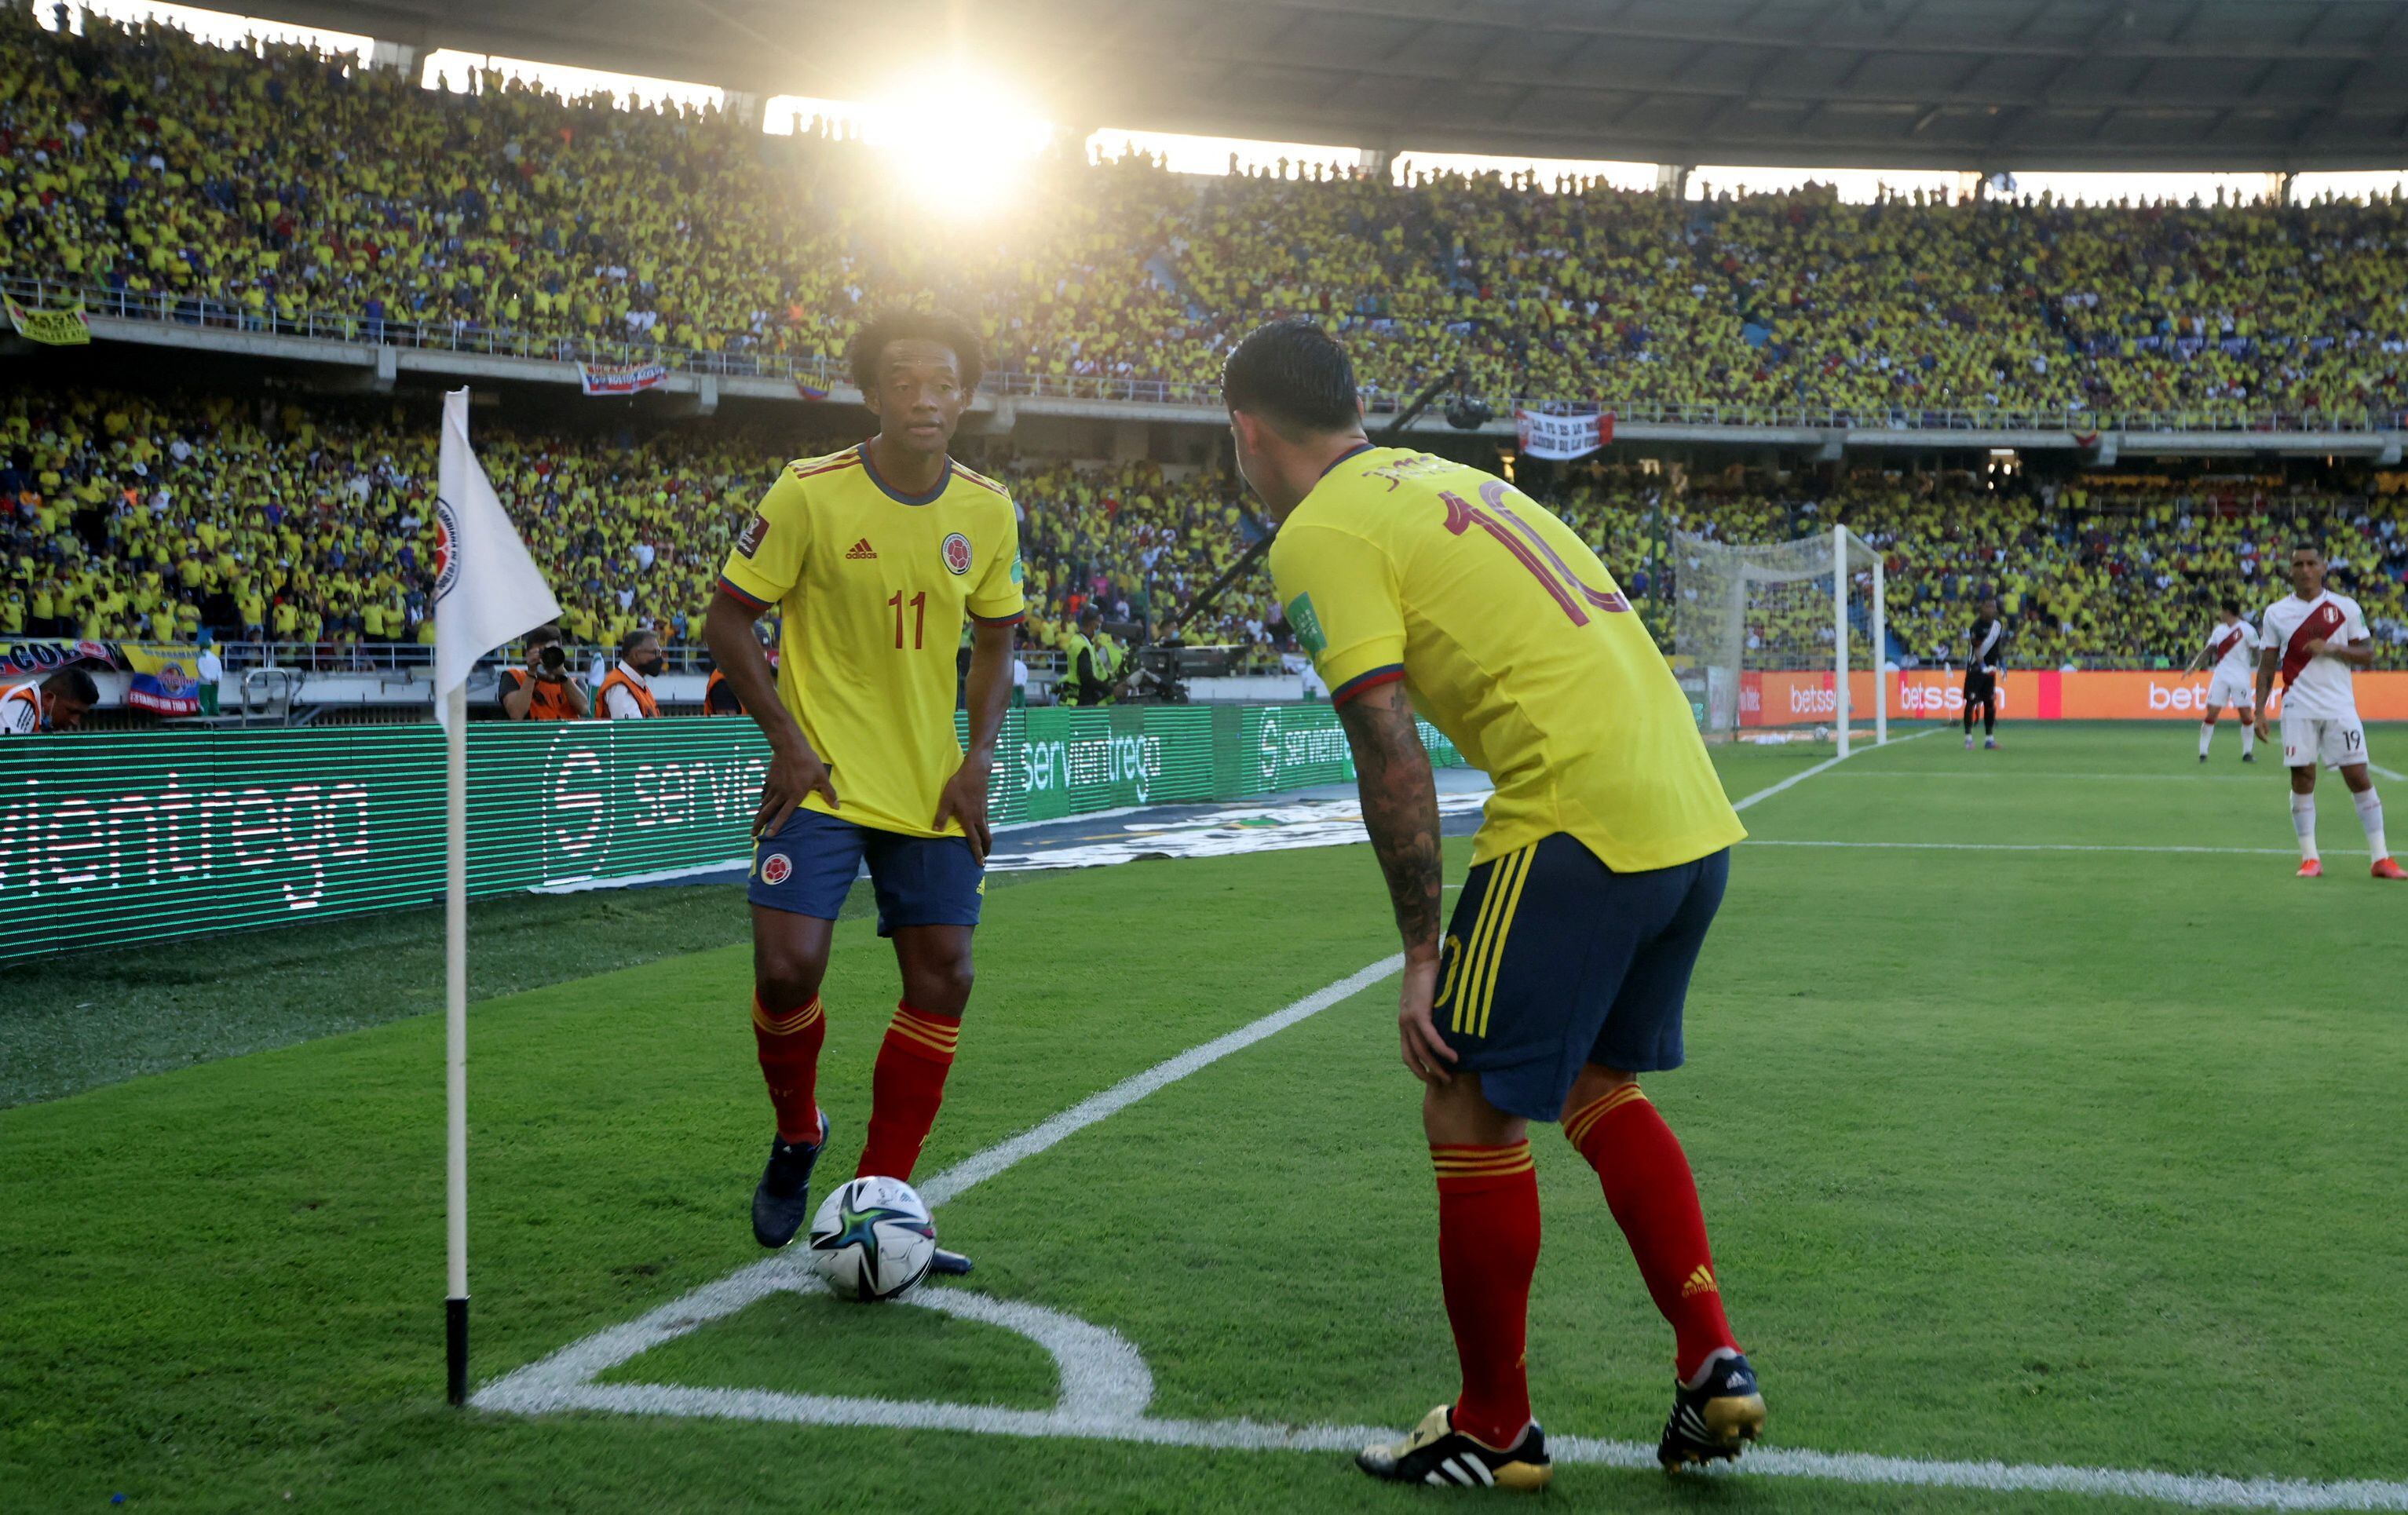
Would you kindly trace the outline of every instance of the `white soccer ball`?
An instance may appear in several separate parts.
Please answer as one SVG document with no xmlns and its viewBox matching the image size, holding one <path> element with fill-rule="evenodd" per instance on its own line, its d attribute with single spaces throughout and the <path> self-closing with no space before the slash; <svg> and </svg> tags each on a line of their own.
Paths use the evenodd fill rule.
<svg viewBox="0 0 2408 1515">
<path fill-rule="evenodd" d="M 895 1178 L 869 1177 L 849 1180 L 828 1194 L 813 1219 L 809 1238 L 810 1260 L 830 1290 L 841 1299 L 867 1303 L 894 1299 L 924 1278 L 935 1251 L 935 1227 L 928 1208 L 911 1186 Z"/>
<path fill-rule="evenodd" d="M 1817 743 L 1828 742 L 1831 739 L 1831 729 L 1828 726 L 1819 725 L 1814 728 L 1813 736 Z"/>
</svg>

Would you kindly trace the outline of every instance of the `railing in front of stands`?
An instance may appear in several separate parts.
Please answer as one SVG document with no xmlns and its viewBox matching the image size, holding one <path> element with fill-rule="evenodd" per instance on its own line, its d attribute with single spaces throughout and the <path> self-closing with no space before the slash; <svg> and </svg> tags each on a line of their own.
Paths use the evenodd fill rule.
<svg viewBox="0 0 2408 1515">
<path fill-rule="evenodd" d="M 230 676 L 260 668 L 284 668 L 322 674 L 375 674 L 408 676 L 423 670 L 432 677 L 434 648 L 417 643 L 319 642 L 302 643 L 236 641 L 213 643 L 215 652 Z M 681 644 L 663 647 L 666 674 L 695 674 L 709 671 L 709 651 L 698 646 Z M 1028 671 L 1039 678 L 1058 678 L 1065 670 L 1064 653 L 1054 649 L 1021 647 L 1015 652 Z M 580 677 L 590 677 L 597 662 L 606 669 L 615 662 L 615 648 L 568 649 L 568 669 Z M 1275 674 L 1283 671 L 1278 651 L 1261 647 L 1240 660 L 1235 671 L 1243 674 Z M 512 645 L 485 661 L 488 665 L 517 666 L 523 661 L 523 649 Z M 197 660 L 198 646 L 177 649 Z"/>
<path fill-rule="evenodd" d="M 0 289 L 29 307 L 58 307 L 80 302 L 87 315 L 259 335 L 557 363 L 655 364 L 686 375 L 778 379 L 829 392 L 850 385 L 841 358 L 756 350 L 700 350 L 654 344 L 544 336 L 463 321 L 432 322 L 348 313 L 257 309 L 204 295 L 130 292 L 16 274 L 0 276 Z M 1941 432 L 2051 432 L 2081 436 L 2112 432 L 2229 433 L 2372 433 L 2408 430 L 2408 409 L 2361 407 L 2275 411 L 2210 407 L 2105 411 L 2072 407 L 1989 407 L 1975 409 L 1782 406 L 1608 398 L 1597 403 L 1622 425 L 1675 425 L 1722 428 Z M 1000 395 L 1218 408 L 1219 384 L 1107 375 L 1043 375 L 1006 372 L 988 375 L 982 387 Z M 1488 399 L 1497 415 L 1567 408 L 1562 398 Z M 1373 390 L 1365 396 L 1372 414 L 1394 412 L 1399 397 Z M 2294 338 L 2290 344 L 2306 350 L 2324 338 Z"/>
<path fill-rule="evenodd" d="M 432 673 L 434 648 L 415 644 L 228 642 L 215 644 L 215 650 L 230 676 L 258 668 L 288 668 L 322 673 Z M 2100 654 L 2068 656 L 2050 665 L 2070 671 L 2168 671 L 2181 668 L 2180 661 Z M 1829 667 L 1829 649 L 1786 654 L 1771 650 L 1752 654 L 1751 668 L 1818 670 Z M 1033 676 L 1057 678 L 1065 671 L 1064 654 L 1054 649 L 1020 648 L 1015 652 Z M 664 647 L 669 673 L 691 674 L 708 671 L 709 653 L 698 646 Z M 567 667 L 581 678 L 590 674 L 597 659 L 607 666 L 616 659 L 613 649 L 589 648 L 571 651 Z M 1283 671 L 1279 652 L 1264 648 L 1232 670 L 1241 674 L 1275 674 Z M 523 663 L 523 650 L 509 646 L 485 661 L 489 666 L 519 666 Z M 1954 667 L 1942 658 L 1927 662 L 1906 661 L 1899 665 L 1906 671 Z M 200 649 L 189 645 L 176 650 L 195 658 Z"/>
</svg>

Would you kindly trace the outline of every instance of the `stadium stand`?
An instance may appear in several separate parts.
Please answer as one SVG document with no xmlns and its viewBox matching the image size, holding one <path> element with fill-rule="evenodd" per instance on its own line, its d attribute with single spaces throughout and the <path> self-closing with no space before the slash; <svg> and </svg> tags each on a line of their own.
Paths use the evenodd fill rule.
<svg viewBox="0 0 2408 1515">
<path fill-rule="evenodd" d="M 256 58 L 153 25 L 55 37 L 13 7 L 0 12 L 0 275 L 91 290 L 95 309 L 138 307 L 276 332 L 327 312 L 353 337 L 404 343 L 477 337 L 545 354 L 657 352 L 743 373 L 838 352 L 864 308 L 936 289 L 984 323 L 999 375 L 1207 384 L 1230 336 L 1269 313 L 1312 312 L 1345 329 L 1377 393 L 1397 395 L 1462 362 L 1485 395 L 1578 398 L 1742 417 L 1799 408 L 1917 426 L 2006 409 L 2095 428 L 2151 416 L 2182 424 L 2396 426 L 2408 401 L 2408 203 L 2075 207 L 2028 198 L 1951 204 L 1919 193 L 1859 206 L 1823 191 L 1688 201 L 1558 178 L 1415 174 L 1401 185 L 1326 164 L 1208 179 L 1170 174 L 1142 156 L 1096 164 L 1059 156 L 993 225 L 933 244 L 866 150 L 824 130 L 776 137 L 717 109 L 623 110 L 565 101 L 490 75 L 477 95 L 423 91 L 410 79 L 273 45 Z"/>
<path fill-rule="evenodd" d="M 9 511 L 0 633 L 191 642 L 204 626 L 222 639 L 325 644 L 329 658 L 351 658 L 359 644 L 429 641 L 435 430 L 396 406 L 276 407 L 264 419 L 257 403 L 16 388 L 0 393 L 0 502 Z M 1584 534 L 1644 607 L 1672 592 L 1679 567 L 1663 547 L 1678 530 L 1730 540 L 1782 540 L 1843 522 L 1890 555 L 1892 655 L 1941 662 L 1979 594 L 1995 590 L 2021 626 L 2022 655 L 2055 665 L 2182 664 L 2216 598 L 2278 596 L 2281 550 L 2296 533 L 2316 536 L 2384 640 L 2408 643 L 2408 494 L 2344 494 L 2229 480 L 2183 485 L 2135 476 L 2120 482 L 1996 488 L 1968 474 L 1847 473 L 1811 487 L 1740 472 L 1676 489 L 1633 465 L 1570 469 L 1530 485 Z M 645 623 L 673 645 L 693 645 L 734 524 L 787 454 L 772 434 L 724 428 L 603 441 L 494 425 L 478 434 L 484 465 L 562 599 L 572 641 L 599 647 Z M 991 461 L 1023 509 L 1032 646 L 1048 649 L 1090 598 L 1114 618 L 1159 624 L 1231 560 L 1258 528 L 1233 478 L 1142 463 L 1104 465 L 1011 457 Z M 1239 592 L 1199 635 L 1253 645 L 1266 662 L 1281 639 L 1275 608 L 1260 586 Z M 1828 654 L 1828 616 L 1802 603 L 1792 622 L 1754 627 L 1772 652 L 1806 665 Z"/>
</svg>

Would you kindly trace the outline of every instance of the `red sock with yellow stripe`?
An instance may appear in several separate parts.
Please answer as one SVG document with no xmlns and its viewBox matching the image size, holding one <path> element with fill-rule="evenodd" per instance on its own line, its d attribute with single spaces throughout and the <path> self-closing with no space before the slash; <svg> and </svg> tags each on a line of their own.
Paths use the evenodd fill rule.
<svg viewBox="0 0 2408 1515">
<path fill-rule="evenodd" d="M 1598 1173 L 1612 1212 L 1625 1234 L 1654 1302 L 1676 1333 L 1676 1374 L 1686 1382 L 1716 1349 L 1737 1349 L 1723 1307 L 1693 1174 L 1678 1139 L 1635 1082 L 1616 1089 L 1584 1105 L 1564 1122 L 1566 1136 Z"/>
<path fill-rule="evenodd" d="M 944 1085 L 955 1053 L 961 1018 L 937 1015 L 900 1002 L 883 1039 L 874 1066 L 872 1111 L 856 1177 L 885 1176 L 908 1181 L 942 1103 Z"/>
<path fill-rule="evenodd" d="M 774 1013 L 767 1009 L 756 994 L 752 1011 L 758 1058 L 774 1108 L 780 1139 L 807 1146 L 820 1141 L 819 1113 L 815 1099 L 816 1068 L 825 1034 L 824 1008 L 818 996 L 795 1010 Z"/>
<path fill-rule="evenodd" d="M 1461 1365 L 1462 1391 L 1453 1413 L 1455 1429 L 1495 1449 L 1511 1448 L 1530 1420 L 1526 1367 L 1526 1309 L 1541 1238 L 1541 1216 L 1530 1147 L 1526 1139 L 1507 1146 L 1431 1145 L 1439 1193 L 1440 1265 L 1443 1295 Z"/>
</svg>

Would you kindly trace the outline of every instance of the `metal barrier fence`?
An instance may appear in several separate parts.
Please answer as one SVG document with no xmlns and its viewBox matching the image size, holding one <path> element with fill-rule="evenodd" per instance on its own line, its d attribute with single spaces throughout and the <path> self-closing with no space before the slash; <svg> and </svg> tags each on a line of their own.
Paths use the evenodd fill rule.
<svg viewBox="0 0 2408 1515">
<path fill-rule="evenodd" d="M 539 361 L 621 364 L 652 364 L 690 375 L 781 379 L 825 391 L 851 386 L 842 358 L 754 350 L 714 350 L 535 334 L 464 321 L 429 322 L 347 313 L 256 310 L 203 294 L 143 293 L 12 273 L 0 276 L 0 289 L 29 307 L 59 307 L 80 302 L 88 315 L 269 336 Z M 1510 421 L 1515 407 L 1534 412 L 1597 404 L 1624 424 L 1931 431 L 2157 432 L 2369 433 L 2408 429 L 2408 412 L 2397 407 L 2342 407 L 2301 412 L 2241 409 L 2154 409 L 1846 407 L 1657 401 L 1644 398 L 1487 397 L 1493 411 Z M 992 394 L 1219 408 L 1219 384 L 1111 376 L 1060 376 L 1003 372 L 987 375 L 981 387 Z M 2309 350 L 2325 337 L 2267 338 L 2259 343 L 2274 350 Z M 1399 397 L 1374 390 L 1365 399 L 1373 414 L 1395 411 Z"/>
<path fill-rule="evenodd" d="M 0 961 L 436 903 L 442 893 L 444 770 L 439 729 L 429 724 L 298 730 L 195 730 L 48 736 L 0 746 Z M 695 718 L 624 723 L 478 724 L 469 728 L 469 889 L 481 895 L 742 861 L 769 752 L 752 723 Z M 1142 803 L 1229 799 L 1352 779 L 1351 756 L 1334 711 L 1325 704 L 1031 710 L 1007 716 L 990 791 L 994 822 L 1052 819 Z M 1425 724 L 1433 762 L 1459 765 L 1455 749 Z"/>
</svg>

